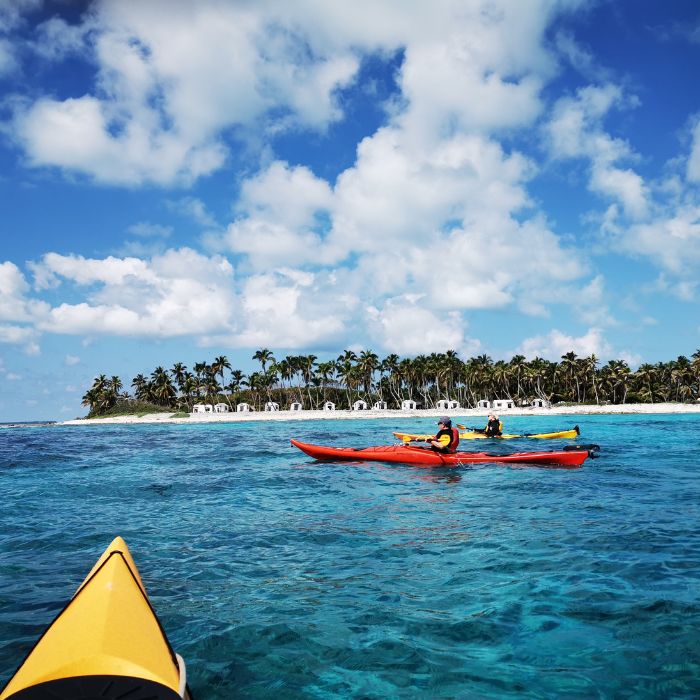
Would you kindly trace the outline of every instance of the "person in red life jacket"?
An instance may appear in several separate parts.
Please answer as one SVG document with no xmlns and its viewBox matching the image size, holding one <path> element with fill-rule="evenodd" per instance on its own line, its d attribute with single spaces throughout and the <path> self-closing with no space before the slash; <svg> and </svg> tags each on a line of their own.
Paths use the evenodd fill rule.
<svg viewBox="0 0 700 700">
<path fill-rule="evenodd" d="M 455 453 L 459 442 L 459 433 L 458 429 L 452 427 L 451 419 L 446 416 L 441 416 L 438 422 L 439 432 L 427 442 L 433 450 L 443 453 Z"/>
</svg>

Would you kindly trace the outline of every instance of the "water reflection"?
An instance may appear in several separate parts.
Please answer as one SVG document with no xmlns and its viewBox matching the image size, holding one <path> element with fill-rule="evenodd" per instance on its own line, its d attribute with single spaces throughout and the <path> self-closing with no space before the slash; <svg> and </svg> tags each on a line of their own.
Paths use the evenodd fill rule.
<svg viewBox="0 0 700 700">
<path fill-rule="evenodd" d="M 458 471 L 454 470 L 436 469 L 438 470 L 421 470 L 421 472 L 416 475 L 418 480 L 426 482 L 439 484 L 442 483 L 452 485 L 459 483 L 462 479 L 461 475 Z"/>
</svg>

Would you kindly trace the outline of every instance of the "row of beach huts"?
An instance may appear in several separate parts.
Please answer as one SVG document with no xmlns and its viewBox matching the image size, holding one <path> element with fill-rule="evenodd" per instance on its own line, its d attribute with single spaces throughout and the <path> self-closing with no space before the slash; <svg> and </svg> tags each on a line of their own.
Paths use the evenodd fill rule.
<svg viewBox="0 0 700 700">
<path fill-rule="evenodd" d="M 476 409 L 499 411 L 515 408 L 515 402 L 510 399 L 498 399 L 493 401 L 483 400 L 478 402 Z M 228 404 L 222 403 L 215 404 L 194 404 L 192 414 L 211 413 L 227 413 L 233 410 Z M 370 407 L 364 400 L 356 400 L 352 406 L 352 411 L 363 411 L 367 410 L 380 411 L 389 410 L 386 401 L 378 401 Z M 462 408 L 458 401 L 450 400 L 439 400 L 435 406 L 435 410 L 458 410 Z M 418 410 L 418 404 L 412 400 L 402 400 L 401 411 L 411 411 Z M 242 413 L 252 412 L 256 410 L 248 403 L 240 403 L 235 406 L 235 412 Z M 537 398 L 528 405 L 538 408 L 548 408 L 552 405 L 547 401 Z M 264 412 L 277 412 L 281 410 L 278 403 L 269 401 L 264 405 Z M 286 410 L 294 412 L 304 410 L 302 403 L 293 401 Z M 336 405 L 332 402 L 328 401 L 322 407 L 322 411 L 336 411 Z"/>
</svg>

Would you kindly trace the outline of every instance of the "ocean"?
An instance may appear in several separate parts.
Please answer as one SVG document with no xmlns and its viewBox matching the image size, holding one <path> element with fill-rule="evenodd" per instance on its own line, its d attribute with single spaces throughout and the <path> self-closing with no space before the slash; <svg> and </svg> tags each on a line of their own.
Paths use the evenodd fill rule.
<svg viewBox="0 0 700 700">
<path fill-rule="evenodd" d="M 0 680 L 3 685 L 115 535 L 125 537 L 170 641 L 187 662 L 190 686 L 196 699 L 257 698 L 698 698 L 700 687 L 700 417 L 688 415 L 506 417 L 505 430 L 535 432 L 581 426 L 579 442 L 600 444 L 599 457 L 574 470 L 488 465 L 433 470 L 377 463 L 317 463 L 289 445 L 290 437 L 323 444 L 362 446 L 393 443 L 392 431 L 431 432 L 435 419 L 264 422 L 184 425 L 15 426 L 0 430 L 0 474 L 4 506 L 0 511 Z M 493 450 L 555 449 L 571 440 L 499 442 Z M 468 442 L 464 449 L 484 449 L 484 442 Z"/>
</svg>

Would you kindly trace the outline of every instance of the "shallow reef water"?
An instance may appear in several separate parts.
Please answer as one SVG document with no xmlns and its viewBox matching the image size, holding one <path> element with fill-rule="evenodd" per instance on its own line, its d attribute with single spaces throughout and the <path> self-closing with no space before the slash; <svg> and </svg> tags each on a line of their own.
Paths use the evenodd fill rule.
<svg viewBox="0 0 700 700">
<path fill-rule="evenodd" d="M 392 430 L 432 431 L 430 419 L 262 422 L 188 425 L 12 426 L 0 431 L 0 476 L 4 501 L 0 516 L 0 680 L 4 684 L 42 631 L 68 600 L 105 547 L 117 533 L 126 539 L 172 646 L 185 658 L 195 698 L 581 698 L 700 698 L 700 417 L 688 415 L 617 415 L 506 418 L 506 430 L 534 432 L 581 426 L 580 442 L 601 445 L 599 457 L 574 470 L 489 465 L 431 470 L 378 463 L 320 463 L 291 448 L 289 438 L 350 447 L 392 443 Z M 570 440 L 498 442 L 497 451 L 559 448 Z M 483 450 L 482 442 L 461 445 L 466 449 Z"/>
</svg>

